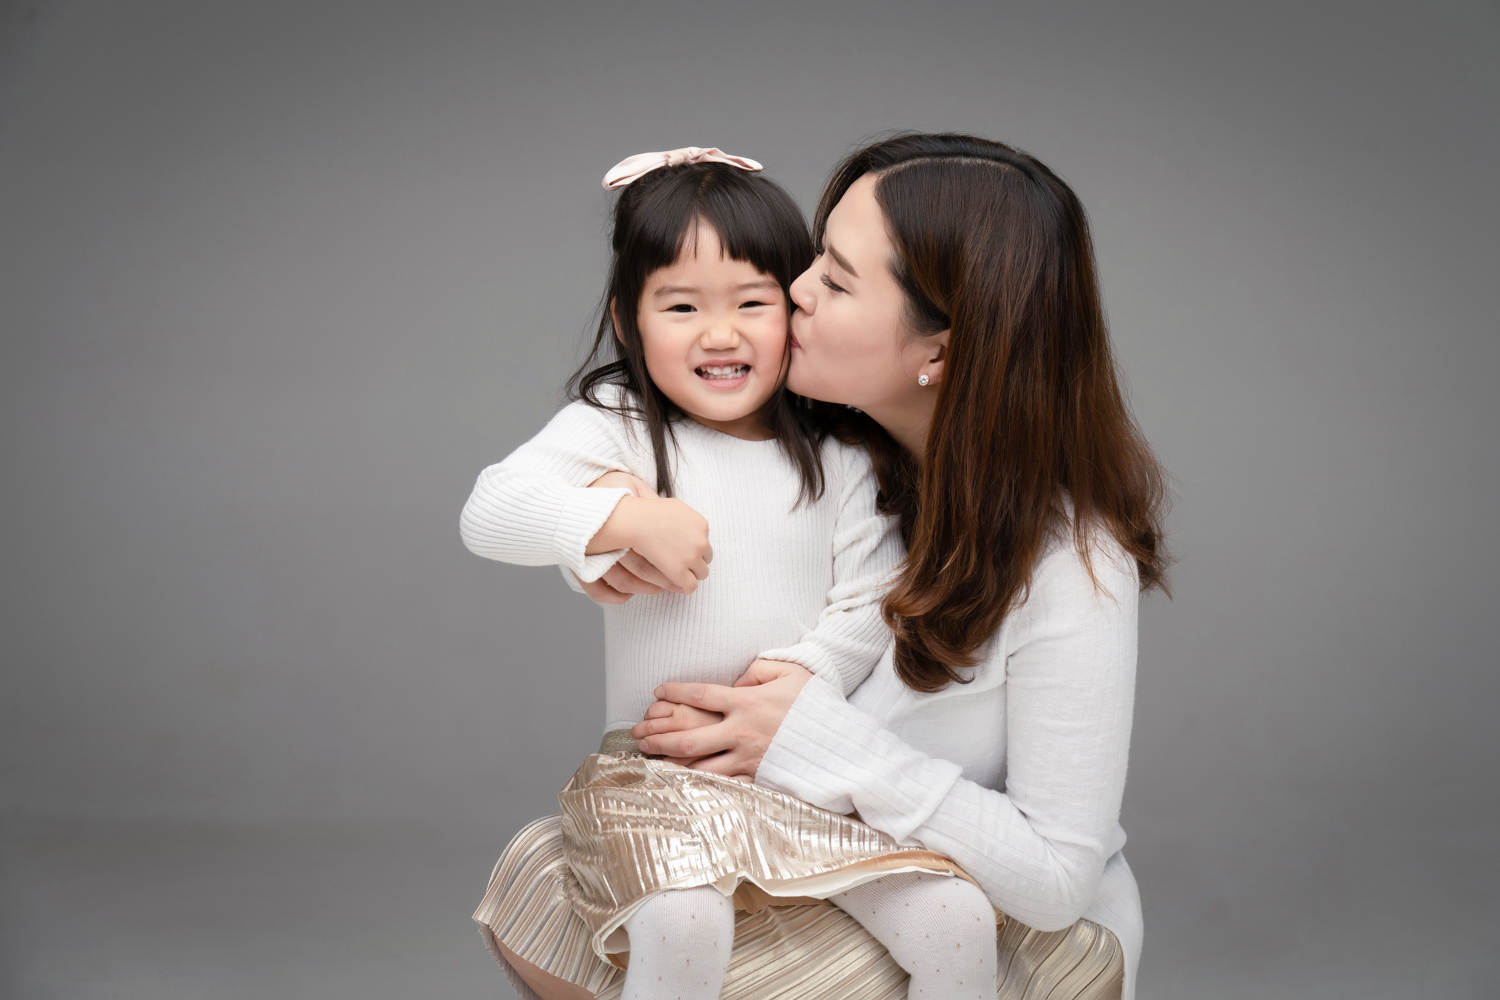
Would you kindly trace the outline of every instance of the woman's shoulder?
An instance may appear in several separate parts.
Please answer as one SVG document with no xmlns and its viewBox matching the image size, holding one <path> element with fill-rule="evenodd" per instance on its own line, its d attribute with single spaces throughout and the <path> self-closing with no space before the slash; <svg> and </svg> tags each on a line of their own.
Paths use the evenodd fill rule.
<svg viewBox="0 0 1500 1000">
<path fill-rule="evenodd" d="M 1139 577 L 1136 562 L 1116 539 L 1107 525 L 1097 520 L 1079 526 L 1070 510 L 1056 521 L 1045 537 L 1032 570 L 1031 582 L 1021 609 L 1034 618 L 1039 615 L 1110 613 L 1134 613 L 1139 598 Z"/>
</svg>

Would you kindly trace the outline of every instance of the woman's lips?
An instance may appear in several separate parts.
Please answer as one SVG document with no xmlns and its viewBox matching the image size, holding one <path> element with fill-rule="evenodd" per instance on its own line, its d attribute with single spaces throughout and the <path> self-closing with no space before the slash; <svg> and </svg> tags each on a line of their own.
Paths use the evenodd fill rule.
<svg viewBox="0 0 1500 1000">
<path fill-rule="evenodd" d="M 789 340 L 790 346 L 794 349 L 799 349 L 801 346 L 794 333 L 789 333 Z"/>
</svg>

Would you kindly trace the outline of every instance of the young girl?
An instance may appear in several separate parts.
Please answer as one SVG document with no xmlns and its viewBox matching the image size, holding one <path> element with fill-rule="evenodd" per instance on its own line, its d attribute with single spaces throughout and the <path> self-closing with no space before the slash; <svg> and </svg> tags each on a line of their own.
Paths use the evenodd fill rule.
<svg viewBox="0 0 1500 1000">
<path fill-rule="evenodd" d="M 624 188 L 615 207 L 612 266 L 593 352 L 570 384 L 575 398 L 531 441 L 481 474 L 461 518 L 465 544 L 481 556 L 524 565 L 556 564 L 585 584 L 596 581 L 629 552 L 632 567 L 663 585 L 663 592 L 606 607 L 606 723 L 600 753 L 589 756 L 560 794 L 569 901 L 589 931 L 593 953 L 625 968 L 624 998 L 717 998 L 735 939 L 734 908 L 830 898 L 866 926 L 911 976 L 910 997 L 994 998 L 995 922 L 988 900 L 951 861 L 781 793 L 639 755 L 627 731 L 645 715 L 657 685 L 672 680 L 732 684 L 758 659 L 796 662 L 848 693 L 867 676 L 891 640 L 880 614 L 881 588 L 903 557 L 896 525 L 877 510 L 875 480 L 866 454 L 831 437 L 809 404 L 785 392 L 790 283 L 813 259 L 806 225 L 794 202 L 750 161 L 693 147 L 627 159 L 606 177 L 606 187 Z M 476 917 L 490 928 L 515 927 L 526 905 L 525 892 L 498 899 L 494 888 Z M 654 482 L 657 497 L 590 485 L 613 470 Z M 526 941 L 498 941 L 526 960 Z"/>
</svg>

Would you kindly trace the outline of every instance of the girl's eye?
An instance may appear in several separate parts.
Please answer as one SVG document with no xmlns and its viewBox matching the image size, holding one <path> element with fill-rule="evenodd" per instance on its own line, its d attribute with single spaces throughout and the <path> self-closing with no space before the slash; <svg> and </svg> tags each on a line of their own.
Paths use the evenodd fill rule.
<svg viewBox="0 0 1500 1000">
<path fill-rule="evenodd" d="M 680 303 L 668 307 L 667 311 L 681 313 L 690 313 L 696 311 L 692 305 L 684 303 Z"/>
<path fill-rule="evenodd" d="M 752 300 L 741 304 L 741 308 L 750 308 L 763 307 L 768 305 L 768 303 L 756 300 Z"/>
<path fill-rule="evenodd" d="M 821 282 L 832 291 L 841 293 L 847 290 L 834 283 L 828 274 L 825 273 L 821 275 Z"/>
</svg>

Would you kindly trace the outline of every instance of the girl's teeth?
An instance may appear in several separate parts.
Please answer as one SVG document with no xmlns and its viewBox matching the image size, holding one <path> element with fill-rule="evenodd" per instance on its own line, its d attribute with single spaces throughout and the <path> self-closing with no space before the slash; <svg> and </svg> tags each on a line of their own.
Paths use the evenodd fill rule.
<svg viewBox="0 0 1500 1000">
<path fill-rule="evenodd" d="M 734 365 L 732 366 L 700 366 L 697 370 L 700 375 L 709 378 L 737 378 L 749 371 L 749 365 Z"/>
</svg>

